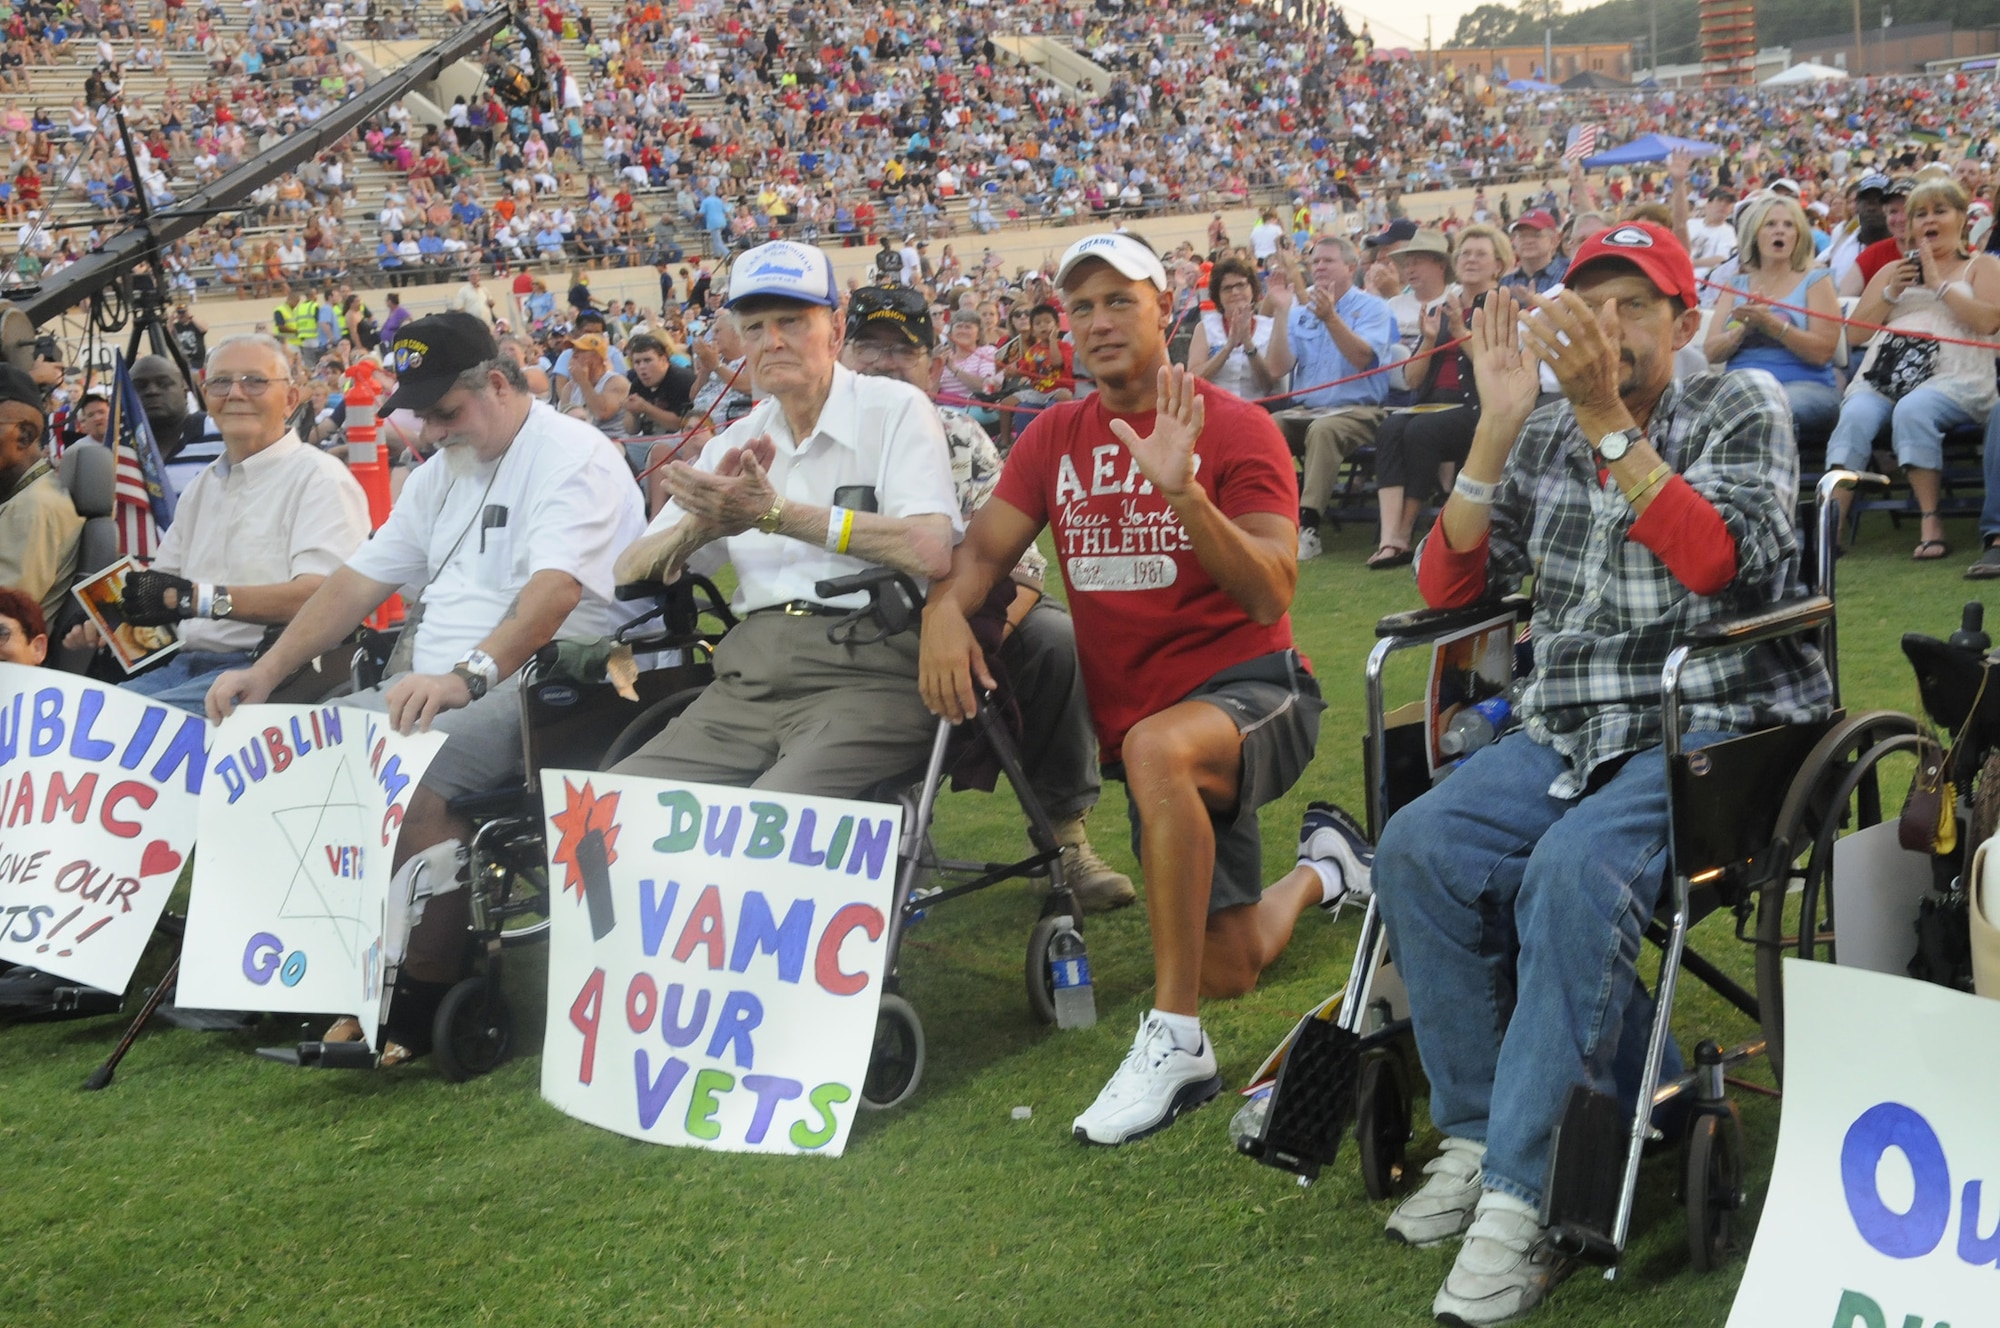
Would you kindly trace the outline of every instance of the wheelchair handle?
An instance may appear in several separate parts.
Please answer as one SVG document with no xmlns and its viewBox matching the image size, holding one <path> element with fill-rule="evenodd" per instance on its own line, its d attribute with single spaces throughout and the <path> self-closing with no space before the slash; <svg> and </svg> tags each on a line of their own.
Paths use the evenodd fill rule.
<svg viewBox="0 0 2000 1328">
<path fill-rule="evenodd" d="M 829 599 L 856 593 L 868 593 L 872 603 L 878 601 L 883 587 L 893 583 L 901 586 L 913 606 L 920 608 L 925 604 L 925 594 L 909 575 L 891 567 L 877 566 L 854 574 L 821 580 L 815 583 L 815 595 Z"/>
<path fill-rule="evenodd" d="M 1788 600 L 1765 609 L 1700 623 L 1690 633 L 1692 644 L 1698 649 L 1751 645 L 1791 635 L 1820 626 L 1832 617 L 1834 604 L 1827 596 L 1817 595 Z"/>
<path fill-rule="evenodd" d="M 616 598 L 623 601 L 650 599 L 656 601 L 650 610 L 621 625 L 613 635 L 616 640 L 627 643 L 647 624 L 657 619 L 664 624 L 669 637 L 656 648 L 672 649 L 700 643 L 708 638 L 698 623 L 702 616 L 711 616 L 720 621 L 725 632 L 738 624 L 728 607 L 728 598 L 706 577 L 686 569 L 671 583 L 652 581 L 624 583 L 615 588 Z"/>
<path fill-rule="evenodd" d="M 1485 597 L 1471 604 L 1454 608 L 1420 609 L 1389 615 L 1379 619 L 1375 630 L 1377 638 L 1438 635 L 1473 625 L 1499 615 L 1511 613 L 1519 617 L 1526 617 L 1531 607 L 1531 597 L 1518 593 Z"/>
<path fill-rule="evenodd" d="M 855 593 L 867 593 L 867 604 L 852 610 L 827 628 L 827 637 L 832 644 L 859 646 L 876 644 L 916 626 L 927 598 L 911 576 L 893 568 L 878 566 L 850 575 L 815 582 L 815 595 L 828 599 Z M 865 630 L 863 623 L 873 623 L 873 630 Z"/>
</svg>

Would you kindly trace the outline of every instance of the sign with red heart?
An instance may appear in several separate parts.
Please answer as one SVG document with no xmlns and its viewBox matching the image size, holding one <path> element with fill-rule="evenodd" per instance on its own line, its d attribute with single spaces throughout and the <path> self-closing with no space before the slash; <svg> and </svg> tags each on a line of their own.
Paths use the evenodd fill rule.
<svg viewBox="0 0 2000 1328">
<path fill-rule="evenodd" d="M 119 688 L 50 670 L 0 663 L 0 962 L 22 963 L 91 986 L 122 994 L 193 845 L 209 735 L 205 719 Z"/>
</svg>

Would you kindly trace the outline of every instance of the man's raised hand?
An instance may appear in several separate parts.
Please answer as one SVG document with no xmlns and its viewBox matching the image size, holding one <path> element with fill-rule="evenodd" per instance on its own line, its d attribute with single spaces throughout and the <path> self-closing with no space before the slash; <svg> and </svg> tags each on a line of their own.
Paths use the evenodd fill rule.
<svg viewBox="0 0 2000 1328">
<path fill-rule="evenodd" d="M 1549 365 L 1563 392 L 1573 404 L 1602 409 L 1615 408 L 1619 400 L 1622 335 L 1614 302 L 1607 300 L 1601 308 L 1593 308 L 1572 289 L 1553 298 L 1522 292 L 1535 308 L 1535 315 L 1523 319 L 1528 350 L 1540 361 Z"/>
<path fill-rule="evenodd" d="M 1109 427 L 1137 463 L 1143 477 L 1169 500 L 1183 495 L 1194 485 L 1200 462 L 1194 451 L 1205 421 L 1205 404 L 1194 386 L 1194 378 L 1183 365 L 1169 365 L 1159 369 L 1154 432 L 1142 439 L 1127 422 L 1114 418 Z"/>
<path fill-rule="evenodd" d="M 1499 418 L 1522 420 L 1533 410 L 1541 387 L 1533 358 L 1521 347 L 1518 326 L 1519 306 L 1510 289 L 1502 286 L 1490 293 L 1484 303 L 1473 310 L 1466 352 L 1472 364 L 1482 410 Z"/>
</svg>

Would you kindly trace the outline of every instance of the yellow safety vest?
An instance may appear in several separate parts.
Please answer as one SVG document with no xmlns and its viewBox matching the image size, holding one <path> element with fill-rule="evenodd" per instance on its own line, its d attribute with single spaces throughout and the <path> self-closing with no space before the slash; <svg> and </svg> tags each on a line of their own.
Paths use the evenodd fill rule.
<svg viewBox="0 0 2000 1328">
<path fill-rule="evenodd" d="M 294 344 L 301 347 L 318 343 L 318 301 L 308 299 L 292 307 L 292 332 Z"/>
<path fill-rule="evenodd" d="M 280 331 L 280 335 L 293 344 L 298 345 L 295 307 L 281 303 L 274 310 L 274 324 Z"/>
</svg>

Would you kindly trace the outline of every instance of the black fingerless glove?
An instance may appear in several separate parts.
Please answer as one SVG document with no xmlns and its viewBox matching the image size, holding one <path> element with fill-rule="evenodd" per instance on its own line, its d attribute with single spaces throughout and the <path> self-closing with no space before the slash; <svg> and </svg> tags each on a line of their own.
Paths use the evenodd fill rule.
<svg viewBox="0 0 2000 1328">
<path fill-rule="evenodd" d="M 125 621 L 136 626 L 165 626 L 196 616 L 197 598 L 195 587 L 191 581 L 166 573 L 140 569 L 128 573 L 125 579 L 121 607 Z"/>
</svg>

